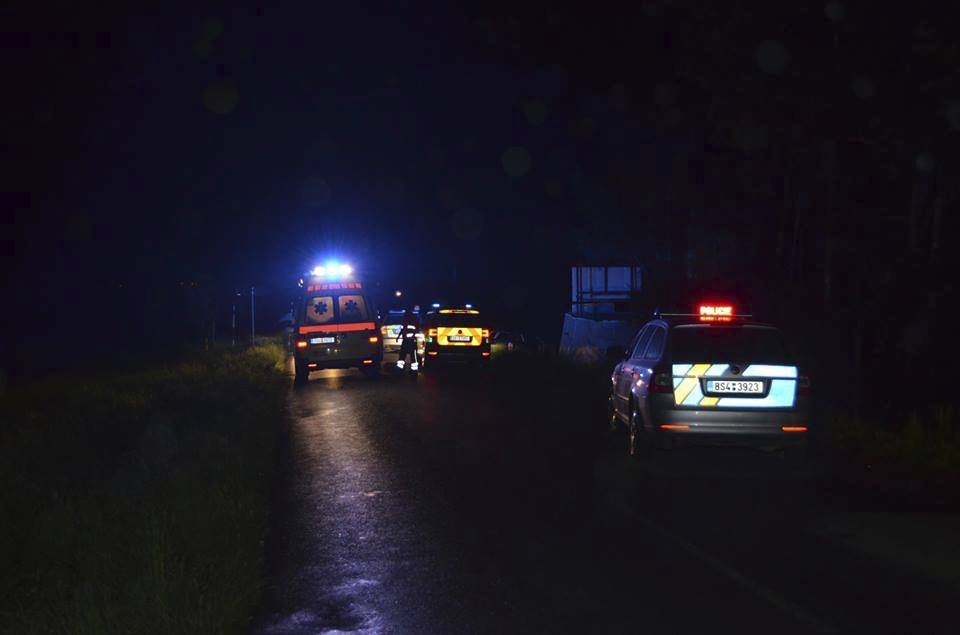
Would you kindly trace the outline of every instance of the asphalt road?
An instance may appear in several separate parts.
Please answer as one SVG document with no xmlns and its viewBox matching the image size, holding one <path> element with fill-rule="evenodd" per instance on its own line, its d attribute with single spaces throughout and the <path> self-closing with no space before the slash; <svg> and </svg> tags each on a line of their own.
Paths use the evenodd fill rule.
<svg viewBox="0 0 960 635">
<path fill-rule="evenodd" d="M 414 378 L 386 376 L 373 381 L 351 371 L 324 371 L 290 393 L 292 422 L 283 452 L 284 475 L 278 486 L 275 530 L 268 545 L 270 585 L 257 633 L 369 632 L 404 633 L 582 632 L 715 633 L 952 633 L 960 629 L 960 595 L 941 583 L 858 551 L 817 529 L 828 515 L 850 509 L 855 502 L 825 484 L 815 465 L 795 468 L 773 455 L 737 449 L 689 448 L 634 461 L 625 455 L 625 437 L 605 431 L 596 395 L 580 394 L 569 377 L 552 377 L 550 365 L 532 362 L 524 373 L 454 373 Z"/>
</svg>

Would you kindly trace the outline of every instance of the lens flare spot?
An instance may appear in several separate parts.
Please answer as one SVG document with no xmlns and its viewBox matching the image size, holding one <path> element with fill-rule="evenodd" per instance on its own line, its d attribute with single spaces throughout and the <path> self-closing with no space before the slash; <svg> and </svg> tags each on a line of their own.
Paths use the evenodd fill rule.
<svg viewBox="0 0 960 635">
<path fill-rule="evenodd" d="M 218 114 L 228 114 L 234 111 L 237 106 L 239 99 L 239 93 L 234 83 L 230 80 L 218 80 L 208 85 L 204 90 L 202 94 L 202 100 L 205 107 L 211 112 Z"/>
<path fill-rule="evenodd" d="M 532 161 L 529 153 L 526 148 L 519 146 L 513 146 L 505 150 L 501 157 L 501 164 L 505 172 L 510 176 L 516 178 L 526 175 L 531 170 Z"/>
</svg>

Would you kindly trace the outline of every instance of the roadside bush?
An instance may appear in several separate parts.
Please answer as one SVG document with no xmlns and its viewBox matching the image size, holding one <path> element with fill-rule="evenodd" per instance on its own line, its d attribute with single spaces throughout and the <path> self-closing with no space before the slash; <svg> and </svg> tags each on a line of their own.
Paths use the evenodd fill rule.
<svg viewBox="0 0 960 635">
<path fill-rule="evenodd" d="M 905 423 L 899 426 L 885 425 L 881 422 L 847 416 L 837 416 L 829 424 L 831 446 L 840 451 L 882 464 L 888 464 L 910 469 L 920 474 L 960 477 L 960 431 L 957 426 L 956 411 L 951 405 L 937 405 L 926 411 L 910 413 Z"/>
<path fill-rule="evenodd" d="M 83 378 L 62 375 L 7 394 L 0 405 L 0 512 L 5 524 L 0 540 L 0 631 L 14 633 L 67 632 L 72 633 L 235 632 L 244 630 L 259 602 L 263 547 L 274 462 L 275 437 L 282 414 L 286 383 L 282 371 L 284 351 L 269 343 L 238 353 L 215 353 L 180 364 L 138 372 Z"/>
</svg>

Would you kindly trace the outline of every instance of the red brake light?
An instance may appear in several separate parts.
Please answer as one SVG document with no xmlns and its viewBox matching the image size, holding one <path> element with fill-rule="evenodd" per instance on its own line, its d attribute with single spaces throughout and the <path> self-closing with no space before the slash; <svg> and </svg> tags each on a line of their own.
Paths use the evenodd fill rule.
<svg viewBox="0 0 960 635">
<path fill-rule="evenodd" d="M 665 372 L 659 372 L 652 375 L 649 384 L 649 391 L 656 393 L 667 393 L 672 392 L 673 388 L 672 383 L 672 378 L 670 374 Z"/>
<path fill-rule="evenodd" d="M 297 340 L 296 345 L 297 349 L 302 349 L 307 348 L 308 344 L 309 343 L 305 340 Z"/>
</svg>

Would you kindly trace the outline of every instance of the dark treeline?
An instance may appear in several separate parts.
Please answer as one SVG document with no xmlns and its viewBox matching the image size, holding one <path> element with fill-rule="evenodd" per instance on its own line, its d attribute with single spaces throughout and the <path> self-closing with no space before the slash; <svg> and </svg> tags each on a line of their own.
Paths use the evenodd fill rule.
<svg viewBox="0 0 960 635">
<path fill-rule="evenodd" d="M 286 308 L 295 273 L 329 245 L 382 273 L 384 287 L 416 288 L 421 302 L 462 289 L 506 325 L 555 335 L 568 302 L 569 265 L 582 262 L 637 263 L 646 269 L 644 303 L 686 307 L 698 294 L 726 294 L 761 317 L 788 324 L 823 389 L 835 387 L 846 403 L 891 407 L 888 382 L 941 395 L 947 378 L 936 370 L 945 359 L 955 251 L 960 122 L 960 49 L 946 5 L 929 2 L 896 5 L 861 2 L 785 3 L 646 0 L 621 13 L 529 3 L 509 14 L 464 13 L 459 7 L 388 3 L 374 10 L 325 16 L 370 28 L 371 39 L 348 60 L 330 61 L 337 37 L 279 9 L 192 16 L 172 8 L 158 17 L 47 12 L 10 36 L 14 46 L 33 51 L 49 30 L 65 33 L 16 75 L 23 87 L 8 152 L 15 153 L 15 265 L 5 270 L 20 311 L 7 316 L 5 366 L 16 366 L 22 340 L 55 339 L 72 329 L 64 315 L 85 314 L 88 335 L 116 330 L 199 334 L 229 326 L 233 288 L 254 284 L 272 290 L 269 321 Z M 156 292 L 129 292 L 118 285 L 157 278 Z M 142 321 L 110 317 L 99 297 Z"/>
<path fill-rule="evenodd" d="M 759 315 L 789 325 L 803 354 L 819 373 L 821 394 L 840 399 L 844 406 L 894 407 L 897 394 L 943 394 L 947 379 L 939 370 L 945 361 L 954 290 L 948 273 L 958 266 L 955 248 L 960 124 L 960 45 L 945 8 L 935 3 L 887 5 L 860 2 L 792 3 L 676 1 L 640 3 L 633 15 L 586 16 L 561 10 L 534 11 L 525 18 L 477 21 L 477 41 L 487 40 L 493 59 L 522 68 L 560 67 L 571 88 L 565 95 L 530 95 L 527 100 L 546 104 L 567 120 L 578 163 L 578 187 L 562 205 L 571 220 L 564 228 L 584 261 L 636 260 L 647 268 L 646 300 L 661 306 L 688 306 L 697 294 L 725 293 Z M 577 46 L 576 41 L 602 34 L 605 45 Z"/>
</svg>

